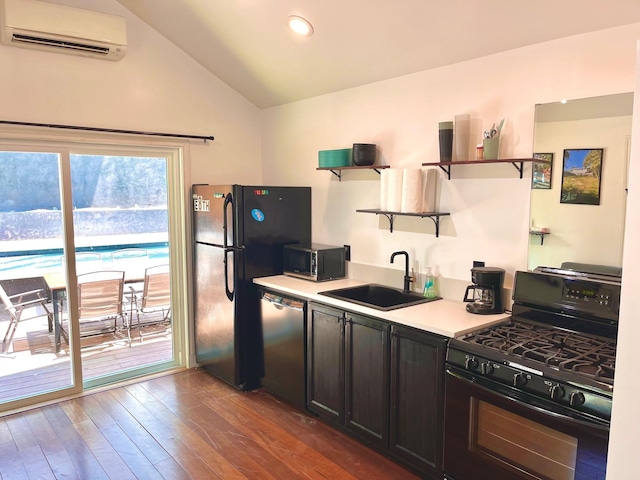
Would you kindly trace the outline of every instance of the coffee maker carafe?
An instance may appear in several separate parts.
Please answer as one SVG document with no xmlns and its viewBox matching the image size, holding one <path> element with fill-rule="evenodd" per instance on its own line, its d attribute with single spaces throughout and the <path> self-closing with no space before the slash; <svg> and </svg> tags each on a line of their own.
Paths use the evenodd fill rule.
<svg viewBox="0 0 640 480">
<path fill-rule="evenodd" d="M 471 269 L 471 277 L 473 284 L 467 287 L 464 298 L 464 302 L 469 302 L 466 308 L 470 313 L 479 314 L 498 314 L 504 312 L 503 293 L 503 285 L 505 273 L 504 269 L 492 267 L 475 267 Z"/>
</svg>

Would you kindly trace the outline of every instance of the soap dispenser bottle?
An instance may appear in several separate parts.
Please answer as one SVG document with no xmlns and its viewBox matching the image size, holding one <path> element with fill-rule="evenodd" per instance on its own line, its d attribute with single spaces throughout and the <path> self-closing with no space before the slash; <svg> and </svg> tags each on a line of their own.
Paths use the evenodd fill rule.
<svg viewBox="0 0 640 480">
<path fill-rule="evenodd" d="M 423 296 L 427 298 L 435 298 L 436 296 L 435 283 L 435 279 L 431 267 L 427 267 L 427 270 L 425 276 L 425 281 L 423 293 Z"/>
</svg>

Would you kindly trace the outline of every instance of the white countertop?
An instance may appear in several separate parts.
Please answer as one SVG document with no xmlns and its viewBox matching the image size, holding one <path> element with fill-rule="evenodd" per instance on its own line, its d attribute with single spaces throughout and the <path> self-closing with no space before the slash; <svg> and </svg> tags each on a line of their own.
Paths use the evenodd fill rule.
<svg viewBox="0 0 640 480">
<path fill-rule="evenodd" d="M 466 311 L 464 302 L 444 299 L 389 311 L 383 311 L 336 299 L 318 294 L 320 292 L 372 283 L 353 279 L 343 279 L 324 282 L 315 282 L 282 275 L 253 279 L 256 284 L 299 297 L 385 320 L 398 324 L 404 325 L 448 337 L 456 337 L 481 328 L 503 322 L 509 318 L 508 314 L 483 315 L 473 314 Z"/>
</svg>

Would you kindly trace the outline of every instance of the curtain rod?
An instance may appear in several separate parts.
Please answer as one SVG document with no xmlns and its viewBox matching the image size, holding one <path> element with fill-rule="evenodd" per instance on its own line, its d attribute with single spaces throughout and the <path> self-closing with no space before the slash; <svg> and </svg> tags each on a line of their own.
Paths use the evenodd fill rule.
<svg viewBox="0 0 640 480">
<path fill-rule="evenodd" d="M 111 129 L 103 128 L 79 126 L 54 124 L 48 124 L 0 120 L 0 124 L 23 126 L 42 127 L 75 130 L 79 130 L 99 132 L 138 135 L 164 137 L 168 137 L 192 139 L 198 139 L 202 140 L 206 143 L 208 140 L 213 141 L 215 137 L 211 136 L 203 136 L 166 133 L 150 132 L 130 130 Z"/>
</svg>

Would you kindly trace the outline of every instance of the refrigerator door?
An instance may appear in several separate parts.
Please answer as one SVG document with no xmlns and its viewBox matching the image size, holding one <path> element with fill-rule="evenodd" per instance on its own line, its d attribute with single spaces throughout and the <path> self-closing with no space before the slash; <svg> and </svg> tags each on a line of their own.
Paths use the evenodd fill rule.
<svg viewBox="0 0 640 480">
<path fill-rule="evenodd" d="M 241 260 L 242 255 L 240 251 L 199 243 L 194 243 L 194 307 L 196 360 L 208 370 L 232 385 L 239 386 L 244 382 L 244 370 L 241 340 L 240 323 L 236 321 L 238 304 L 234 295 L 229 300 L 229 291 L 234 292 L 236 288 L 236 269 Z"/>
<path fill-rule="evenodd" d="M 242 196 L 242 203 L 237 206 L 242 221 L 238 222 L 238 236 L 245 249 L 245 279 L 272 275 L 282 274 L 283 248 L 285 244 L 298 244 L 309 245 L 311 241 L 311 187 L 282 187 L 244 186 Z"/>
<path fill-rule="evenodd" d="M 192 185 L 192 191 L 193 229 L 195 242 L 221 246 L 227 246 L 234 245 L 233 236 L 234 227 L 233 223 L 234 219 L 232 198 L 233 186 L 229 185 Z"/>
</svg>

